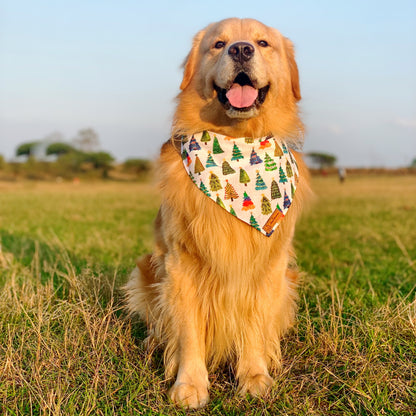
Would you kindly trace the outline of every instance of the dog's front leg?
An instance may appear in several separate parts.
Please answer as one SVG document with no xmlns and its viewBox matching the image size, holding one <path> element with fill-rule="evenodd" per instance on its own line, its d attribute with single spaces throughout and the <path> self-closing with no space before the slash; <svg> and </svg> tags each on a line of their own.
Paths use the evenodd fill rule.
<svg viewBox="0 0 416 416">
<path fill-rule="evenodd" d="M 204 323 L 200 322 L 198 310 L 198 303 L 192 280 L 183 276 L 183 269 L 179 271 L 175 266 L 168 271 L 172 281 L 178 283 L 174 289 L 175 296 L 171 299 L 172 311 L 173 309 L 172 323 L 177 329 L 177 346 L 176 355 L 178 362 L 178 368 L 177 377 L 175 382 L 169 391 L 169 396 L 172 401 L 177 404 L 189 408 L 200 408 L 207 404 L 209 397 L 208 389 L 209 385 L 208 376 L 205 360 L 205 336 Z M 176 272 L 182 272 L 180 277 Z"/>
<path fill-rule="evenodd" d="M 297 278 L 297 272 L 287 270 L 288 259 L 284 253 L 274 264 L 270 266 L 269 277 L 264 280 L 264 285 L 257 298 L 262 300 L 256 306 L 258 315 L 261 319 L 251 326 L 246 326 L 246 335 L 242 344 L 238 347 L 237 376 L 239 383 L 239 392 L 244 395 L 248 393 L 254 396 L 263 396 L 268 393 L 274 381 L 270 376 L 268 370 L 269 366 L 276 369 L 281 366 L 280 334 L 284 333 L 291 324 L 294 316 L 295 302 L 294 288 Z"/>
<path fill-rule="evenodd" d="M 259 336 L 253 333 L 246 341 L 246 344 L 244 345 L 237 363 L 237 377 L 239 385 L 239 392 L 241 395 L 250 394 L 254 396 L 263 396 L 268 393 L 273 383 L 273 378 L 269 376 L 266 354 L 264 344 L 259 338 Z"/>
<path fill-rule="evenodd" d="M 188 311 L 188 317 L 181 323 L 181 327 L 179 331 L 179 347 L 177 352 L 179 360 L 178 371 L 176 380 L 169 392 L 169 396 L 173 402 L 179 405 L 190 408 L 200 408 L 207 404 L 209 399 L 208 386 L 209 388 L 208 375 L 204 358 L 204 352 L 198 337 L 198 332 L 196 328 L 196 321 L 192 316 L 192 312 Z"/>
</svg>

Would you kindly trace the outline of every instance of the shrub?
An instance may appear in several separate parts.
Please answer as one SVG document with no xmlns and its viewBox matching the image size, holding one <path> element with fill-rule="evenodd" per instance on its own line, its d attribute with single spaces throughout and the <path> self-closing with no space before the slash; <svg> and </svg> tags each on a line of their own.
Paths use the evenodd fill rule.
<svg viewBox="0 0 416 416">
<path fill-rule="evenodd" d="M 99 152 L 85 153 L 86 162 L 87 161 L 93 164 L 94 168 L 99 169 L 106 169 L 108 170 L 111 166 L 111 164 L 114 160 L 113 156 L 106 152 L 101 152 L 103 151 Z"/>
<path fill-rule="evenodd" d="M 309 156 L 315 164 L 319 165 L 320 169 L 326 168 L 334 166 L 337 160 L 336 156 L 330 154 L 314 152 L 306 153 L 308 157 Z"/>
<path fill-rule="evenodd" d="M 126 171 L 138 174 L 139 175 L 144 173 L 148 173 L 151 169 L 151 163 L 149 160 L 136 158 L 131 158 L 133 159 L 127 159 L 123 164 L 123 169 Z"/>
</svg>

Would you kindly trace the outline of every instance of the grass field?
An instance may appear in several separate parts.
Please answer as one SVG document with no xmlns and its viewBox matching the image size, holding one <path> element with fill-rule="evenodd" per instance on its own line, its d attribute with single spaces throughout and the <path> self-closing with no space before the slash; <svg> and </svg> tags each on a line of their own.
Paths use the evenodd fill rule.
<svg viewBox="0 0 416 416">
<path fill-rule="evenodd" d="M 159 351 L 149 357 L 143 348 L 144 328 L 140 323 L 126 320 L 120 308 L 121 301 L 118 289 L 126 280 L 137 256 L 152 249 L 152 223 L 158 207 L 157 193 L 151 185 L 102 183 L 81 185 L 32 183 L 0 184 L 0 415 L 81 415 L 186 414 L 167 402 L 165 392 L 171 382 L 164 379 Z M 225 368 L 212 376 L 211 400 L 207 408 L 194 414 L 312 415 L 416 415 L 416 177 L 351 177 L 343 186 L 333 178 L 314 178 L 313 185 L 317 198 L 308 213 L 304 215 L 297 228 L 296 243 L 299 264 L 303 272 L 297 325 L 285 338 L 283 344 L 283 371 L 276 376 L 276 382 L 268 401 L 236 397 L 231 369 Z"/>
</svg>

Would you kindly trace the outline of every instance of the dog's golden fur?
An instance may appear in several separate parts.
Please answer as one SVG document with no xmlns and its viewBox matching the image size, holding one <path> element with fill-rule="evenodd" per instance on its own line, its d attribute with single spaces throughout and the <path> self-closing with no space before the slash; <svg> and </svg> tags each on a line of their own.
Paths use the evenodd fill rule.
<svg viewBox="0 0 416 416">
<path fill-rule="evenodd" d="M 179 135 L 208 130 L 235 137 L 262 137 L 270 133 L 294 144 L 302 131 L 302 124 L 298 115 L 297 102 L 300 98 L 299 78 L 292 43 L 277 31 L 250 19 L 229 19 L 209 26 L 195 36 L 192 49 L 185 63 L 184 75 L 174 118 L 172 140 L 163 145 L 158 165 L 162 203 L 155 224 L 156 242 L 154 252 L 140 259 L 126 287 L 128 310 L 146 319 L 150 337 L 165 347 L 165 367 L 167 377 L 178 376 L 170 391 L 170 397 L 174 402 L 189 407 L 200 407 L 208 401 L 208 368 L 212 372 L 220 363 L 230 359 L 235 362 L 240 391 L 256 395 L 265 394 L 272 383 L 267 369 L 279 367 L 280 362 L 280 338 L 293 323 L 295 317 L 297 276 L 292 245 L 295 223 L 308 190 L 308 174 L 300 155 L 294 152 L 300 171 L 300 180 L 292 205 L 282 223 L 269 238 L 232 216 L 210 200 L 190 181 L 178 150 L 181 144 L 173 139 Z M 212 85 L 231 68 L 225 52 L 212 47 L 219 39 L 228 44 L 241 40 L 250 41 L 255 45 L 256 60 L 250 70 L 257 83 L 268 82 L 271 87 L 264 102 L 249 119 L 230 116 L 218 100 Z M 256 45 L 259 39 L 266 39 L 269 46 L 262 49 Z"/>
</svg>

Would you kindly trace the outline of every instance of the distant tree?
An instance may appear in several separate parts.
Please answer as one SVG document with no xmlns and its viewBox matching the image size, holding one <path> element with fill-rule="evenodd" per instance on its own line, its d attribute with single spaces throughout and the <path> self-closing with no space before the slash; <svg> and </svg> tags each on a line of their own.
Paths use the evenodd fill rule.
<svg viewBox="0 0 416 416">
<path fill-rule="evenodd" d="M 78 151 L 76 151 L 63 154 L 60 156 L 57 162 L 63 169 L 76 173 L 77 172 L 86 171 L 94 169 L 99 169 L 103 170 L 105 176 L 111 168 L 111 164 L 114 159 L 110 154 L 106 152 L 86 153 Z"/>
<path fill-rule="evenodd" d="M 127 171 L 133 172 L 137 174 L 140 174 L 149 172 L 151 168 L 151 163 L 149 160 L 136 158 L 138 159 L 127 159 L 123 164 L 123 169 Z"/>
<path fill-rule="evenodd" d="M 86 128 L 78 131 L 77 137 L 73 139 L 74 146 L 80 150 L 84 152 L 96 152 L 100 146 L 98 133 L 91 128 Z"/>
<path fill-rule="evenodd" d="M 309 156 L 315 164 L 319 165 L 320 170 L 321 169 L 326 168 L 334 166 L 337 160 L 336 156 L 330 154 L 314 152 L 306 153 L 308 157 Z"/>
<path fill-rule="evenodd" d="M 95 169 L 109 169 L 111 166 L 111 164 L 114 160 L 113 156 L 110 154 L 106 152 L 94 152 L 86 154 L 86 161 L 92 163 Z"/>
<path fill-rule="evenodd" d="M 85 156 L 86 162 L 91 163 L 94 169 L 98 169 L 102 171 L 102 177 L 107 179 L 109 170 L 112 168 L 112 162 L 114 161 L 114 157 L 110 154 L 102 151 L 103 152 L 98 152 L 86 153 Z"/>
<path fill-rule="evenodd" d="M 410 167 L 415 168 L 416 168 L 416 158 L 414 158 L 410 166 Z"/>
<path fill-rule="evenodd" d="M 16 150 L 16 156 L 20 156 L 24 155 L 28 156 L 33 155 L 34 151 L 34 150 L 40 143 L 40 141 L 32 141 L 34 142 L 30 142 L 24 143 L 18 146 Z"/>
<path fill-rule="evenodd" d="M 87 162 L 86 158 L 86 154 L 79 152 L 68 152 L 70 153 L 61 154 L 58 159 L 56 163 L 59 167 L 59 168 L 63 173 L 68 172 L 77 173 L 81 172 L 83 164 Z"/>
<path fill-rule="evenodd" d="M 0 154 L 0 170 L 2 170 L 5 166 L 5 160 L 3 156 L 3 155 Z"/>
<path fill-rule="evenodd" d="M 62 134 L 58 132 L 52 133 L 41 140 L 31 142 L 23 143 L 16 149 L 16 156 L 26 155 L 28 158 L 24 164 L 19 163 L 15 170 L 10 163 L 13 172 L 21 172 L 27 177 L 35 179 L 54 174 L 58 174 L 65 177 L 77 174 L 90 172 L 95 170 L 99 174 L 101 173 L 103 177 L 107 177 L 109 171 L 112 167 L 112 163 L 114 159 L 112 155 L 103 151 L 86 151 L 86 149 L 93 149 L 99 147 L 98 136 L 92 129 L 84 129 L 79 131 L 77 138 L 74 145 L 64 141 Z M 58 157 L 53 161 L 44 156 L 55 155 Z M 76 143 L 78 147 L 74 147 Z M 20 165 L 23 165 L 20 170 Z"/>
<path fill-rule="evenodd" d="M 16 152 L 16 156 L 34 156 L 37 160 L 41 160 L 46 156 L 44 155 L 54 154 L 57 152 L 47 152 L 47 150 L 51 144 L 59 143 L 63 143 L 64 137 L 60 132 L 53 132 L 40 139 L 35 141 L 23 143 L 17 147 Z"/>
<path fill-rule="evenodd" d="M 58 156 L 72 152 L 76 151 L 74 147 L 69 144 L 62 142 L 57 142 L 55 143 L 51 143 L 46 149 L 46 154 L 49 155 L 53 155 L 53 154 Z"/>
</svg>

